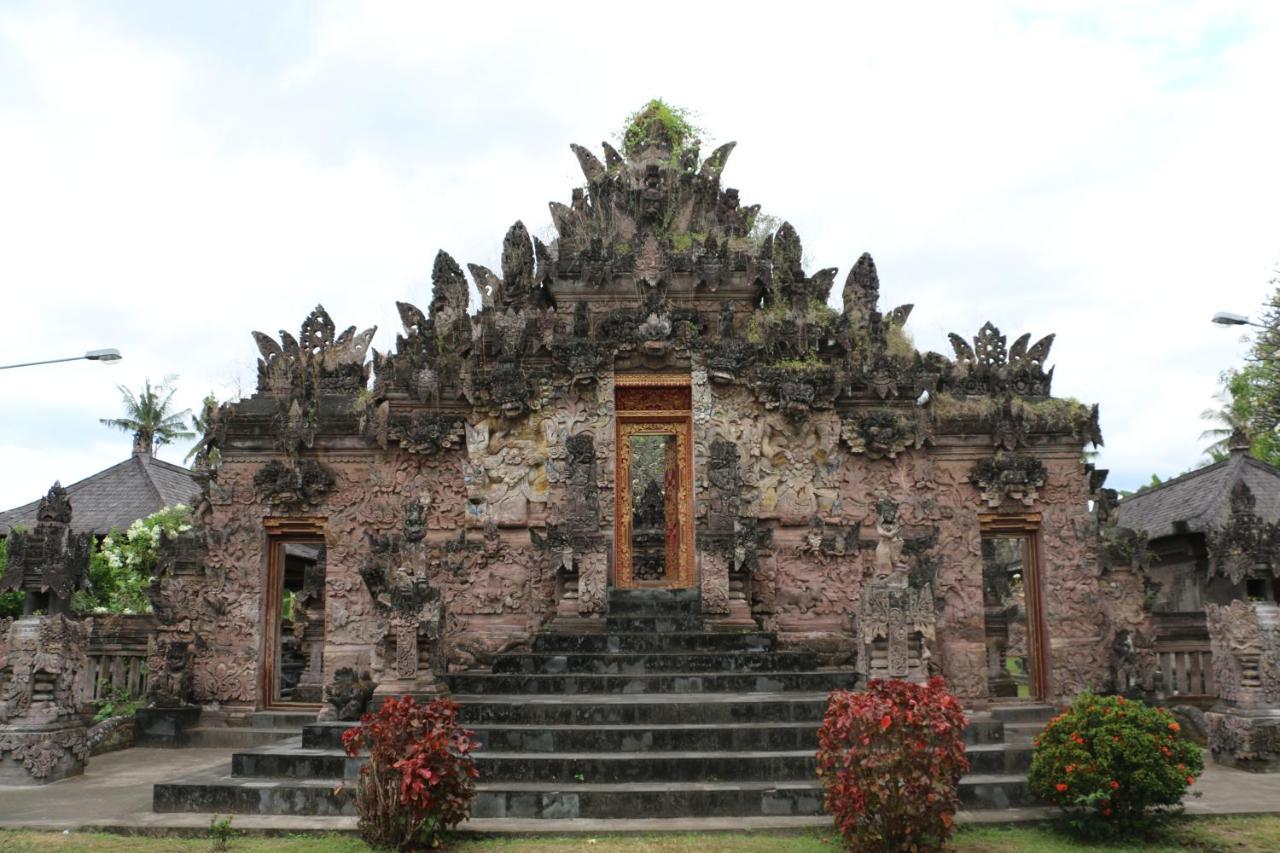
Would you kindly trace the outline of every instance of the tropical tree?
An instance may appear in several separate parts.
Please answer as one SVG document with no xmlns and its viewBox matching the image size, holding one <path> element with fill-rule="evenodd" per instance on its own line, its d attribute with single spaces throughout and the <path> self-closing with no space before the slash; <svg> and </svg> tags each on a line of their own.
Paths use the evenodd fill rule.
<svg viewBox="0 0 1280 853">
<path fill-rule="evenodd" d="M 1258 365 L 1248 365 L 1244 368 L 1224 371 L 1220 376 L 1222 388 L 1214 397 L 1220 402 L 1218 407 L 1204 410 L 1200 417 L 1214 425 L 1201 433 L 1200 438 L 1212 442 L 1204 447 L 1204 452 L 1214 463 L 1228 457 L 1233 436 L 1240 435 L 1249 436 L 1253 429 L 1254 385 L 1261 377 Z"/>
<path fill-rule="evenodd" d="M 124 385 L 116 386 L 122 395 L 125 413 L 124 417 L 105 419 L 100 419 L 101 424 L 135 434 L 135 450 L 153 453 L 160 446 L 172 443 L 176 440 L 194 437 L 194 433 L 187 428 L 185 419 L 191 414 L 189 410 L 174 411 L 172 400 L 176 391 L 171 384 L 172 377 L 168 377 L 154 388 L 147 379 L 140 394 L 136 395 Z"/>
<path fill-rule="evenodd" d="M 1206 411 L 1203 416 L 1218 426 L 1202 434 L 1202 438 L 1210 438 L 1215 441 L 1205 449 L 1214 460 L 1223 458 L 1228 450 L 1231 434 L 1238 430 L 1248 438 L 1251 456 L 1274 465 L 1280 465 L 1280 276 L 1272 280 L 1276 289 L 1262 311 L 1251 349 L 1243 367 L 1226 371 L 1221 376 L 1223 388 L 1219 395 L 1222 405 L 1219 409 Z"/>
<path fill-rule="evenodd" d="M 190 418 L 192 430 L 196 436 L 204 438 L 209 430 L 212 413 L 216 413 L 218 402 L 212 391 L 202 400 L 202 407 L 199 414 L 192 414 Z M 198 441 L 188 452 L 184 458 L 184 462 L 191 462 L 204 448 L 204 441 Z"/>
</svg>

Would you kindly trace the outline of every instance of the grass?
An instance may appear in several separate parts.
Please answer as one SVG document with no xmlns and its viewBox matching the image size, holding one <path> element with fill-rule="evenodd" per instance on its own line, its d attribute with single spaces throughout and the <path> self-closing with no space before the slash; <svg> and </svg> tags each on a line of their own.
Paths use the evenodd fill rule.
<svg viewBox="0 0 1280 853">
<path fill-rule="evenodd" d="M 955 837 L 956 853 L 1068 853 L 1085 850 L 1101 853 L 1182 849 L 1206 851 L 1280 851 L 1280 815 L 1189 818 L 1176 821 L 1157 838 L 1123 844 L 1085 845 L 1042 825 L 962 827 Z M 636 853 L 641 850 L 662 853 L 832 853 L 843 849 L 833 830 L 801 834 L 781 835 L 766 833 L 700 834 L 542 838 L 523 837 L 457 840 L 448 848 L 455 851 L 515 851 L 522 853 L 566 853 L 571 850 L 598 853 Z M 0 831 L 0 849 L 17 853 L 41 853 L 45 851 L 91 851 L 95 853 L 159 853 L 211 850 L 211 841 L 201 838 L 152 838 L 97 834 L 65 834 L 48 832 Z M 356 853 L 370 849 L 353 836 L 236 837 L 227 849 L 241 853 Z"/>
</svg>

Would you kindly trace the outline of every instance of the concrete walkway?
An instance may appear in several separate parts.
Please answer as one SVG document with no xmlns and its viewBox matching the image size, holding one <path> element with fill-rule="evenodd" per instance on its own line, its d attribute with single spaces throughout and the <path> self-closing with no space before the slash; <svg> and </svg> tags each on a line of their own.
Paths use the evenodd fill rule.
<svg viewBox="0 0 1280 853">
<path fill-rule="evenodd" d="M 131 749 L 92 758 L 85 775 L 37 787 L 0 787 L 0 828 L 85 831 L 100 830 L 129 834 L 204 833 L 208 828 L 212 814 L 156 814 L 150 810 L 153 784 L 229 763 L 233 749 Z M 831 825 L 827 817 L 763 817 L 660 820 L 472 820 L 459 831 L 526 834 L 591 834 L 669 831 L 793 830 Z M 1189 814 L 1234 814 L 1280 812 L 1280 774 L 1253 774 L 1206 763 L 1206 770 L 1185 802 Z M 355 832 L 355 817 L 235 815 L 234 824 L 239 829 L 265 834 Z M 1054 815 L 1051 809 L 1032 808 L 961 812 L 956 819 L 963 823 L 1000 823 L 1034 821 Z"/>
</svg>

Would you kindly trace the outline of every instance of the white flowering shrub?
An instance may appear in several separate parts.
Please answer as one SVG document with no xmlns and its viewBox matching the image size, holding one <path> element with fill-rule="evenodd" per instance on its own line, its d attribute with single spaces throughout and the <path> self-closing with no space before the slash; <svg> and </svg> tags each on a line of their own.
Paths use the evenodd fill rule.
<svg viewBox="0 0 1280 853">
<path fill-rule="evenodd" d="M 145 589 L 153 582 L 161 538 L 172 538 L 191 530 L 191 509 L 185 505 L 178 504 L 137 520 L 124 533 L 114 529 L 104 538 L 91 558 L 90 576 L 93 589 L 89 596 L 80 596 L 75 603 L 80 612 L 138 614 L 152 611 Z"/>
</svg>

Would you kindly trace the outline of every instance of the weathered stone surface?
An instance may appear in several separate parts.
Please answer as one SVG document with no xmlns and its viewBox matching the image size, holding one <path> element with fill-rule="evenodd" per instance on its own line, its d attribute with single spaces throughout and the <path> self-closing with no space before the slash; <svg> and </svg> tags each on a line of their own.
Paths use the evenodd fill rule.
<svg viewBox="0 0 1280 853">
<path fill-rule="evenodd" d="M 953 358 L 917 351 L 903 332 L 911 305 L 880 311 L 880 276 L 869 254 L 859 258 L 844 283 L 840 311 L 828 305 L 837 270 L 806 271 L 802 238 L 789 223 L 768 234 L 755 231 L 758 210 L 721 182 L 732 144 L 702 158 L 695 142 L 657 134 L 602 157 L 575 146 L 587 185 L 550 209 L 557 238 L 545 245 L 516 222 L 502 240 L 500 272 L 436 256 L 428 311 L 398 303 L 403 329 L 392 351 L 364 358 L 373 331 L 340 333 L 322 308 L 306 319 L 299 338 L 261 336 L 258 393 L 216 412 L 211 472 L 188 551 L 162 564 L 153 593 L 163 628 L 151 661 L 158 672 L 169 640 L 190 644 L 193 701 L 246 711 L 268 700 L 259 694 L 265 650 L 265 531 L 305 524 L 324 539 L 324 664 L 313 685 L 332 684 L 339 667 L 367 673 L 383 690 L 429 688 L 447 673 L 487 667 L 505 652 L 528 651 L 549 624 L 588 635 L 624 625 L 604 615 L 617 568 L 618 399 L 653 388 L 686 387 L 691 443 L 687 499 L 693 530 L 691 583 L 700 593 L 700 614 L 717 629 L 776 632 L 779 648 L 813 655 L 823 665 L 853 665 L 864 649 L 873 611 L 909 609 L 917 666 L 940 672 L 966 701 L 987 702 L 981 543 L 988 519 L 1024 518 L 1038 541 L 1049 699 L 1106 687 L 1141 662 L 1108 654 L 1146 632 L 1140 582 L 1118 570 L 1103 580 L 1100 527 L 1108 499 L 1098 476 L 1078 460 L 1084 443 L 1100 441 L 1096 409 L 1051 397 L 1050 336 L 1013 342 L 989 323 L 971 340 L 952 336 Z M 913 591 L 910 606 L 868 586 L 886 571 Z M 626 624 L 638 631 L 688 632 L 678 616 Z M 885 538 L 884 502 L 895 504 L 895 532 Z M 469 307 L 466 268 L 481 298 Z M 639 648 L 647 641 L 619 634 L 618 642 Z"/>
<path fill-rule="evenodd" d="M 42 784 L 81 773 L 91 751 L 86 725 L 79 706 L 79 688 L 88 663 L 83 625 L 68 618 L 71 593 L 89 587 L 88 564 L 93 535 L 70 533 L 72 508 L 65 491 L 56 482 L 39 505 L 36 529 L 10 534 L 8 563 L 1 589 L 25 591 L 24 617 L 0 621 L 0 771 L 0 784 Z"/>
<path fill-rule="evenodd" d="M 177 707 L 150 707 L 139 709 L 135 715 L 134 730 L 135 744 L 140 747 L 149 747 L 172 748 L 186 746 L 189 731 L 197 725 L 201 712 L 200 707 L 186 706 Z"/>
<path fill-rule="evenodd" d="M 1245 769 L 1280 773 L 1280 606 L 1267 602 L 1247 602 L 1237 600 L 1226 606 L 1206 605 L 1206 613 L 1213 658 L 1214 674 L 1221 702 L 1205 715 L 1209 747 L 1216 762 Z"/>
</svg>

